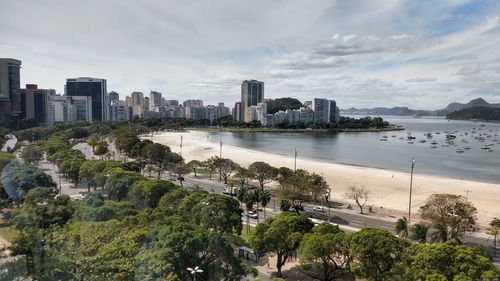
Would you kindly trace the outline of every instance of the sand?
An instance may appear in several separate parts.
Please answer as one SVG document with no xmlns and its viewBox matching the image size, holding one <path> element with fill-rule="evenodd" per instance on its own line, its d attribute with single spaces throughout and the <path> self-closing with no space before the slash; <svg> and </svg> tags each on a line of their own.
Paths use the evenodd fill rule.
<svg viewBox="0 0 500 281">
<path fill-rule="evenodd" d="M 332 200 L 346 202 L 345 192 L 350 185 L 364 186 L 370 190 L 370 197 L 367 205 L 407 212 L 408 208 L 410 174 L 402 172 L 390 170 L 330 163 L 314 159 L 305 159 L 299 155 L 297 159 L 297 168 L 320 174 L 325 177 L 332 190 Z M 468 198 L 478 210 L 479 225 L 486 227 L 493 217 L 500 217 L 500 185 L 496 184 L 442 177 L 415 173 L 413 179 L 412 204 L 412 213 L 416 214 L 419 208 L 431 194 L 440 193 L 456 194 L 466 196 L 465 189 L 470 191 Z M 195 160 L 205 160 L 212 156 L 219 156 L 220 145 L 207 139 L 207 132 L 197 131 L 187 132 L 163 132 L 153 136 L 153 141 L 170 146 L 173 152 L 180 153 L 180 140 L 182 135 L 183 139 L 182 146 L 182 155 L 186 161 Z M 294 163 L 293 152 L 288 156 L 269 153 L 223 144 L 222 149 L 222 157 L 231 159 L 241 165 L 246 166 L 255 161 L 263 161 L 277 167 L 284 166 L 293 169 Z"/>
</svg>

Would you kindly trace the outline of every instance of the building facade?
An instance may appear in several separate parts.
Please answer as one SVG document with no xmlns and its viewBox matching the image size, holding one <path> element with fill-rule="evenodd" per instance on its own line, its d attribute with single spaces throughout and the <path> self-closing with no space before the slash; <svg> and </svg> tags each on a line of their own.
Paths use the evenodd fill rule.
<svg viewBox="0 0 500 281">
<path fill-rule="evenodd" d="M 256 106 L 264 101 L 264 82 L 259 81 L 255 80 L 244 80 L 241 85 L 241 120 L 246 122 L 250 122 L 257 119 L 252 119 L 253 113 L 251 109 L 252 106 Z"/>
<path fill-rule="evenodd" d="M 37 125 L 42 126 L 49 126 L 49 97 L 55 95 L 55 90 L 51 89 L 38 89 L 38 86 L 34 84 L 26 84 L 26 87 L 24 89 L 20 89 L 21 109 L 20 120 L 33 120 Z"/>
<path fill-rule="evenodd" d="M 21 62 L 22 61 L 10 58 L 0 58 L 0 124 L 8 124 L 12 121 L 13 123 L 18 124 L 20 114 L 22 113 L 21 107 L 20 88 L 20 74 Z"/>
<path fill-rule="evenodd" d="M 92 98 L 92 120 L 97 121 L 104 122 L 108 120 L 108 113 L 109 105 L 107 97 L 107 83 L 105 79 L 92 78 L 88 77 L 82 77 L 78 78 L 71 78 L 66 80 L 65 92 L 67 96 L 73 97 L 78 96 L 84 96 Z"/>
<path fill-rule="evenodd" d="M 149 95 L 149 99 L 150 103 L 149 106 L 150 108 L 162 106 L 162 93 L 154 91 L 151 91 Z"/>
</svg>

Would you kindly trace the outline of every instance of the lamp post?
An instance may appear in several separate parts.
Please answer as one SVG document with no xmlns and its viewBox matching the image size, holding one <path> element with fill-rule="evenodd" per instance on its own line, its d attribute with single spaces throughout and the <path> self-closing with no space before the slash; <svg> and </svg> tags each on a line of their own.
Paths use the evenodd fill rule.
<svg viewBox="0 0 500 281">
<path fill-rule="evenodd" d="M 296 171 L 296 167 L 297 155 L 297 150 L 295 146 L 294 157 L 294 171 Z"/>
<path fill-rule="evenodd" d="M 183 137 L 184 136 L 180 135 L 180 154 L 182 157 L 182 147 Z"/>
<path fill-rule="evenodd" d="M 193 280 L 195 281 L 196 279 L 196 275 L 197 273 L 201 273 L 204 271 L 202 270 L 197 266 L 194 268 L 187 268 L 187 269 L 193 276 Z"/>
<path fill-rule="evenodd" d="M 221 171 L 222 161 L 218 161 L 220 162 L 219 169 L 219 181 L 223 180 L 222 179 L 222 175 Z M 219 159 L 222 159 L 222 147 L 223 143 L 221 138 L 220 143 L 220 148 Z"/>
<path fill-rule="evenodd" d="M 468 197 L 469 193 L 473 192 L 470 190 L 464 190 L 465 193 L 466 191 L 466 200 L 468 200 Z"/>
<path fill-rule="evenodd" d="M 412 156 L 411 165 L 411 171 L 410 184 L 409 197 L 409 201 L 408 218 L 408 224 L 411 224 L 411 203 L 412 189 L 413 173 L 415 165 L 415 160 Z"/>
</svg>

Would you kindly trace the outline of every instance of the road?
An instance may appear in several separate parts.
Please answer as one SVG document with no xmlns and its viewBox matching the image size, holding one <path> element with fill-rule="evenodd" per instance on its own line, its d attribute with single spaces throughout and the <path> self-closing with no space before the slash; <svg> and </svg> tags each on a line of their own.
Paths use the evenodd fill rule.
<svg viewBox="0 0 500 281">
<path fill-rule="evenodd" d="M 367 214 L 359 214 L 358 211 L 338 208 L 330 208 L 330 212 L 331 222 L 339 226 L 340 228 L 350 232 L 359 230 L 366 227 L 374 227 L 384 229 L 394 234 L 395 218 L 383 217 L 373 213 Z M 194 175 L 185 175 L 185 180 L 183 184 L 186 188 L 191 189 L 199 187 L 210 192 L 214 192 L 222 195 L 226 185 L 215 177 L 211 181 L 205 176 L 194 177 Z M 490 237 L 484 233 L 467 233 L 465 239 L 465 243 L 472 246 L 476 246 L 481 245 L 491 247 L 493 242 Z M 315 205 L 309 204 L 304 204 L 304 211 L 302 213 L 319 223 L 324 221 L 328 221 L 328 208 L 324 207 L 325 212 L 319 212 L 312 210 Z M 273 198 L 266 208 L 266 214 L 269 218 L 280 213 L 279 206 L 279 201 Z M 93 155 L 89 145 L 85 143 L 80 143 L 73 148 L 81 150 L 87 159 L 92 159 Z M 68 194 L 76 192 L 82 189 L 67 188 L 63 182 L 63 193 Z M 114 146 L 110 145 L 110 150 L 113 155 L 118 155 L 115 151 Z M 161 178 L 169 180 L 169 175 L 164 174 Z M 250 219 L 251 223 L 258 223 L 258 220 Z M 500 261 L 500 255 L 494 259 L 496 262 Z M 259 213 L 259 218 L 263 219 L 263 213 Z M 500 248 L 496 251 L 500 253 Z"/>
</svg>

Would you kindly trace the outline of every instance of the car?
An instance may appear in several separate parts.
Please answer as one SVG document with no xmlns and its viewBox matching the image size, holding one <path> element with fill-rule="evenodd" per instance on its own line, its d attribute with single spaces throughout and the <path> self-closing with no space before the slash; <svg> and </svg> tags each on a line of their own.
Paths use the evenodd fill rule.
<svg viewBox="0 0 500 281">
<path fill-rule="evenodd" d="M 258 213 L 254 212 L 248 212 L 247 215 L 247 217 L 254 219 L 258 219 Z"/>
<path fill-rule="evenodd" d="M 325 212 L 324 208 L 321 206 L 314 206 L 313 209 L 313 211 L 320 212 Z"/>
</svg>

